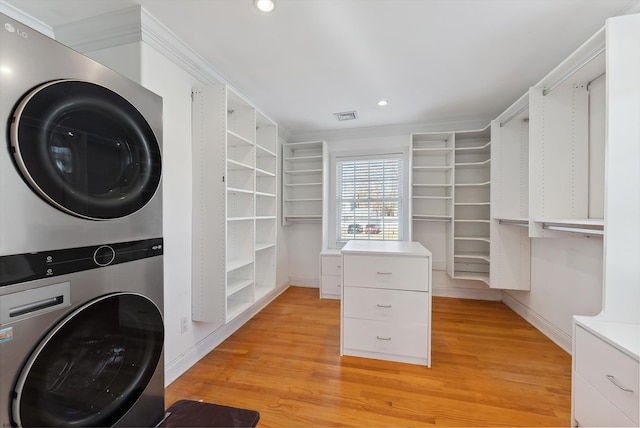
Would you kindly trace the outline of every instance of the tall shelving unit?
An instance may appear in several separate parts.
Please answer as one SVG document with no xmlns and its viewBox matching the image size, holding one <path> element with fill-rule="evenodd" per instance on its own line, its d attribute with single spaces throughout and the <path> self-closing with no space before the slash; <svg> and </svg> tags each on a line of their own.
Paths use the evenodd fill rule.
<svg viewBox="0 0 640 428">
<path fill-rule="evenodd" d="M 323 173 L 323 156 L 326 142 L 320 141 L 305 142 L 284 143 L 282 147 L 283 177 L 282 183 L 283 189 L 283 224 L 286 225 L 296 221 L 322 221 L 323 203 L 323 190 L 324 186 Z"/>
<path fill-rule="evenodd" d="M 412 239 L 421 242 L 428 248 L 438 249 L 443 247 L 444 253 L 433 253 L 433 268 L 439 270 L 447 270 L 452 276 L 452 258 L 449 250 L 451 243 L 448 238 L 451 234 L 453 214 L 454 186 L 454 164 L 455 134 L 450 132 L 442 133 L 415 133 L 411 135 L 411 195 Z"/>
<path fill-rule="evenodd" d="M 277 168 L 277 126 L 224 84 L 194 89 L 193 94 L 193 137 L 194 141 L 193 250 L 192 319 L 222 325 L 238 316 L 275 288 Z"/>
<path fill-rule="evenodd" d="M 490 192 L 491 146 L 490 129 L 486 128 L 478 131 L 456 132 L 455 139 L 454 207 L 453 230 L 453 278 L 479 280 L 489 284 L 490 245 Z"/>
</svg>

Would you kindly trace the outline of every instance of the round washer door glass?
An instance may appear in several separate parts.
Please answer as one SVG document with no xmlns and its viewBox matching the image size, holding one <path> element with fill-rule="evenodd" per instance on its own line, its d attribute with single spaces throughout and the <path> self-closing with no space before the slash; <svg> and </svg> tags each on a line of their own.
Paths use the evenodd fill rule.
<svg viewBox="0 0 640 428">
<path fill-rule="evenodd" d="M 123 217 L 136 212 L 149 202 L 158 188 L 161 174 L 161 155 L 158 142 L 149 124 L 138 110 L 120 95 L 100 85 L 76 80 L 57 80 L 37 87 L 25 96 L 16 108 L 11 126 L 11 143 L 17 165 L 26 181 L 41 197 L 54 206 L 70 214 L 89 219 L 105 220 Z"/>
<path fill-rule="evenodd" d="M 13 406 L 13 419 L 20 426 L 42 427 L 47 426 L 112 426 L 129 410 L 141 395 L 155 372 L 161 357 L 164 335 L 162 316 L 156 305 L 144 296 L 128 293 L 118 293 L 104 296 L 87 303 L 71 313 L 51 330 L 36 348 L 26 363 L 17 381 Z"/>
</svg>

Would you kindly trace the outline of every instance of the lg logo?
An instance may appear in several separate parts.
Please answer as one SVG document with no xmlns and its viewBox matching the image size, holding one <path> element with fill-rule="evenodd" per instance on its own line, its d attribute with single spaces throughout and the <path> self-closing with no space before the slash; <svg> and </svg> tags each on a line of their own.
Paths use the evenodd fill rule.
<svg viewBox="0 0 640 428">
<path fill-rule="evenodd" d="M 24 31 L 14 27 L 13 25 L 9 23 L 5 23 L 4 27 L 8 32 L 13 33 L 14 33 L 19 36 L 26 39 L 28 38 L 28 33 Z"/>
</svg>

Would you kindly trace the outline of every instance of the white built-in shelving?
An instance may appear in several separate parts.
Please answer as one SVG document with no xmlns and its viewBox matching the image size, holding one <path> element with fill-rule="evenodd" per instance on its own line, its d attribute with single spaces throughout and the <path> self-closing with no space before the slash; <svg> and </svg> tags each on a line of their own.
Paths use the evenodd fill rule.
<svg viewBox="0 0 640 428">
<path fill-rule="evenodd" d="M 277 200 L 277 127 L 274 123 L 225 85 L 197 88 L 193 92 L 193 106 L 194 172 L 192 317 L 193 319 L 222 325 L 234 319 L 275 288 Z"/>
<path fill-rule="evenodd" d="M 452 277 L 460 279 L 473 279 L 489 283 L 490 259 L 490 192 L 491 144 L 490 129 L 486 128 L 479 131 L 455 132 L 454 169 L 454 193 L 453 242 L 452 246 L 453 256 Z"/>
<path fill-rule="evenodd" d="M 325 143 L 321 141 L 284 143 L 282 147 L 283 177 L 282 183 L 283 191 L 283 224 L 289 224 L 296 221 L 321 221 L 323 211 L 323 183 L 324 179 L 323 168 L 323 156 Z"/>
</svg>

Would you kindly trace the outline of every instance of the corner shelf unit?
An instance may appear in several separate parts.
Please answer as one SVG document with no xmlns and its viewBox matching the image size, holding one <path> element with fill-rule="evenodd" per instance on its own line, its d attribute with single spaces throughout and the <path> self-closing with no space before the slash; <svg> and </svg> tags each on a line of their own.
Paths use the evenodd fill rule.
<svg viewBox="0 0 640 428">
<path fill-rule="evenodd" d="M 452 258 L 453 262 L 451 276 L 455 279 L 473 279 L 489 284 L 490 250 L 490 195 L 491 179 L 490 175 L 491 161 L 491 144 L 490 129 L 486 128 L 482 130 L 455 133 L 454 167 L 454 205 Z"/>
<path fill-rule="evenodd" d="M 309 142 L 284 143 L 282 147 L 282 160 L 283 164 L 282 171 L 283 177 L 282 182 L 283 226 L 292 222 L 313 221 L 321 221 L 323 209 L 323 187 L 324 183 L 323 164 L 323 159 L 326 143 L 322 141 L 312 141 Z"/>
<path fill-rule="evenodd" d="M 193 89 L 193 161 L 194 165 L 192 319 L 222 325 L 229 322 L 245 311 L 275 288 L 276 273 L 277 171 L 277 126 L 224 84 Z"/>
</svg>

